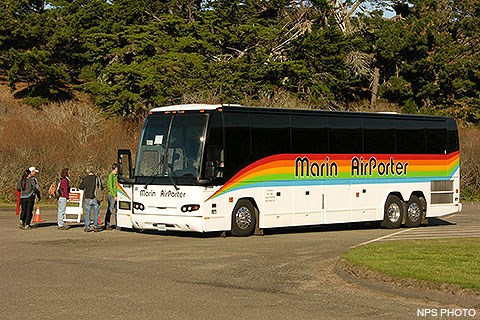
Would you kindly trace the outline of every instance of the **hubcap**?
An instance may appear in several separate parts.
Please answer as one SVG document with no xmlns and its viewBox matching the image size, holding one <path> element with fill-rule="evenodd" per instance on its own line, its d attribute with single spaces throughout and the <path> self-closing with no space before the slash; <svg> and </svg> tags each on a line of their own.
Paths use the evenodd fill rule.
<svg viewBox="0 0 480 320">
<path fill-rule="evenodd" d="M 410 220 L 413 221 L 417 221 L 420 219 L 421 213 L 421 209 L 419 205 L 417 203 L 413 202 L 408 206 L 408 208 L 407 213 Z"/>
<path fill-rule="evenodd" d="M 397 222 L 399 219 L 401 214 L 401 210 L 397 203 L 392 203 L 388 208 L 387 216 L 390 222 Z"/>
<path fill-rule="evenodd" d="M 237 211 L 235 215 L 235 220 L 236 224 L 239 228 L 243 230 L 248 228 L 251 225 L 252 221 L 252 215 L 250 211 L 247 207 L 240 207 Z"/>
</svg>

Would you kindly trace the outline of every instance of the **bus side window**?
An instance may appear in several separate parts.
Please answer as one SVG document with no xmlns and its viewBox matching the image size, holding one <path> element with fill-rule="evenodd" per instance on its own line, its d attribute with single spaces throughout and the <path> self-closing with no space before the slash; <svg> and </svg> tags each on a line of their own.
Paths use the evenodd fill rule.
<svg viewBox="0 0 480 320">
<path fill-rule="evenodd" d="M 369 117 L 364 117 L 363 120 L 364 148 L 364 153 L 369 154 L 395 154 L 395 140 L 394 121 L 393 117 L 388 118 L 380 116 L 371 116 Z"/>
<path fill-rule="evenodd" d="M 292 139 L 292 153 L 297 154 L 324 154 L 328 153 L 328 140 L 326 119 L 324 115 L 302 114 L 297 114 L 295 115 L 291 115 Z"/>
<path fill-rule="evenodd" d="M 203 177 L 209 179 L 213 180 L 224 177 L 225 162 L 224 155 L 224 146 L 223 123 L 222 113 L 213 113 L 210 117 L 209 130 L 207 135 L 203 166 Z"/>
<path fill-rule="evenodd" d="M 291 152 L 291 143 L 290 139 L 291 135 L 290 130 L 289 115 L 280 113 L 278 114 L 272 114 L 256 113 L 252 112 L 250 120 L 251 122 L 251 143 L 252 147 L 251 152 L 257 157 L 263 157 L 278 154 L 287 153 Z"/>
<path fill-rule="evenodd" d="M 395 120 L 396 149 L 396 153 L 401 154 L 426 154 L 425 129 L 425 122 L 421 119 L 412 117 L 410 118 L 403 117 Z"/>
<path fill-rule="evenodd" d="M 447 121 L 447 153 L 449 153 L 454 152 L 459 150 L 458 131 L 457 126 L 455 120 L 448 118 Z"/>
<path fill-rule="evenodd" d="M 362 119 L 359 117 L 351 117 L 344 115 L 329 115 L 327 118 L 329 143 L 329 153 L 343 154 L 356 153 L 363 153 L 363 148 Z"/>
<path fill-rule="evenodd" d="M 425 121 L 426 135 L 426 154 L 445 154 L 447 149 L 447 137 L 446 122 L 445 120 L 437 121 L 429 120 L 431 121 Z"/>
<path fill-rule="evenodd" d="M 247 165 L 252 162 L 251 151 L 251 144 L 250 125 L 249 114 L 243 113 L 224 113 L 225 127 L 225 171 L 224 178 L 228 179 Z"/>
</svg>

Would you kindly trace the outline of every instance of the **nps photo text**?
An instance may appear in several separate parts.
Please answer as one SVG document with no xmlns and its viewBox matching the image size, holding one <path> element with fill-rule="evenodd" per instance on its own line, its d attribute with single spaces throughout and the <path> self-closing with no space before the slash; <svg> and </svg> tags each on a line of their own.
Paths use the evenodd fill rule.
<svg viewBox="0 0 480 320">
<path fill-rule="evenodd" d="M 478 312 L 474 309 L 460 308 L 418 308 L 417 311 L 417 317 L 449 317 L 468 318 L 472 318 L 476 316 Z"/>
</svg>

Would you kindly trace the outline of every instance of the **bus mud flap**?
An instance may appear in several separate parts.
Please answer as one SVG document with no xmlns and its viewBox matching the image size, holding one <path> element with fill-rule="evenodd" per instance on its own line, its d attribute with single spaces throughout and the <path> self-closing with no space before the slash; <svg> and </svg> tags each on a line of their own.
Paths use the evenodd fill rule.
<svg viewBox="0 0 480 320">
<path fill-rule="evenodd" d="M 254 230 L 254 235 L 259 236 L 263 236 L 264 234 L 263 229 L 260 229 L 259 226 L 259 212 L 257 208 L 255 208 L 256 221 L 255 232 Z"/>
</svg>

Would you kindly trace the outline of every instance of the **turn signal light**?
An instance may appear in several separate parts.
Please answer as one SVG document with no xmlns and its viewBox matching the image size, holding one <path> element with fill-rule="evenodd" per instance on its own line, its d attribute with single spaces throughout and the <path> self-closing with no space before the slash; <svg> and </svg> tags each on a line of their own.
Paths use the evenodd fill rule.
<svg viewBox="0 0 480 320">
<path fill-rule="evenodd" d="M 189 212 L 198 211 L 200 207 L 201 206 L 197 204 L 194 204 L 190 205 L 185 205 L 181 207 L 181 211 L 184 212 Z"/>
</svg>

